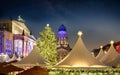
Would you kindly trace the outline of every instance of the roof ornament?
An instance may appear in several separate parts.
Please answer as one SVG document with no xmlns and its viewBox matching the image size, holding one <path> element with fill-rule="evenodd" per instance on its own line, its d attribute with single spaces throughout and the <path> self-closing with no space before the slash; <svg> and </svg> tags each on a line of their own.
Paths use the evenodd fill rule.
<svg viewBox="0 0 120 75">
<path fill-rule="evenodd" d="M 18 17 L 18 21 L 23 22 L 24 24 L 25 20 L 22 18 L 21 18 L 20 14 Z"/>
<path fill-rule="evenodd" d="M 49 27 L 49 24 L 47 24 L 47 27 Z"/>
<path fill-rule="evenodd" d="M 80 31 L 78 31 L 78 36 L 82 36 L 83 33 Z"/>
<path fill-rule="evenodd" d="M 111 39 L 110 44 L 114 44 L 114 41 L 112 40 Z"/>
<path fill-rule="evenodd" d="M 101 49 L 104 47 L 101 45 L 100 48 Z"/>
</svg>

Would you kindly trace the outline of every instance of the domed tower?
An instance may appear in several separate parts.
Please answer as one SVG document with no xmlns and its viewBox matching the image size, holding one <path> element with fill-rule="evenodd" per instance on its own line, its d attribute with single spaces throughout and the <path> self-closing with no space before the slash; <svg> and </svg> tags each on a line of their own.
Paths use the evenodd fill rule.
<svg viewBox="0 0 120 75">
<path fill-rule="evenodd" d="M 68 41 L 66 40 L 68 40 L 67 36 L 67 32 L 66 28 L 63 24 L 59 27 L 58 31 L 57 40 L 58 38 L 57 42 L 58 41 L 57 45 L 58 55 L 58 61 L 62 60 L 68 53 L 71 49 L 69 46 Z"/>
</svg>

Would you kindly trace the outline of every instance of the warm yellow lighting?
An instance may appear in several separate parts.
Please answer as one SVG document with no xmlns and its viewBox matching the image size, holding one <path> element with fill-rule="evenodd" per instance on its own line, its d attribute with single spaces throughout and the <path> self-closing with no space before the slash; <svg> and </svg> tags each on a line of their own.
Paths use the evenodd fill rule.
<svg viewBox="0 0 120 75">
<path fill-rule="evenodd" d="M 85 63 L 76 63 L 71 66 L 73 67 L 90 67 Z"/>
<path fill-rule="evenodd" d="M 115 41 L 110 41 L 111 44 L 115 43 L 113 42 Z"/>
<path fill-rule="evenodd" d="M 104 46 L 100 46 L 101 50 L 103 47 Z"/>
<path fill-rule="evenodd" d="M 99 65 L 93 65 L 91 66 L 89 67 L 105 67 L 107 66 Z"/>
<path fill-rule="evenodd" d="M 78 36 L 81 36 L 83 34 L 80 30 L 78 33 Z"/>
<path fill-rule="evenodd" d="M 16 30 L 14 30 L 14 34 L 19 34 L 20 32 Z"/>
<path fill-rule="evenodd" d="M 88 75 L 84 73 L 82 74 L 80 75 Z"/>
<path fill-rule="evenodd" d="M 69 65 L 60 65 L 60 67 L 72 67 Z"/>
<path fill-rule="evenodd" d="M 35 41 L 33 44 L 35 47 L 37 45 Z"/>
<path fill-rule="evenodd" d="M 80 64 L 74 64 L 76 65 L 72 65 L 72 67 L 90 67 L 88 65 Z"/>
<path fill-rule="evenodd" d="M 91 54 L 94 58 L 94 52 L 91 52 Z"/>
<path fill-rule="evenodd" d="M 47 24 L 47 27 L 49 27 L 49 24 Z"/>
<path fill-rule="evenodd" d="M 107 54 L 107 51 L 104 51 L 105 54 Z"/>
</svg>

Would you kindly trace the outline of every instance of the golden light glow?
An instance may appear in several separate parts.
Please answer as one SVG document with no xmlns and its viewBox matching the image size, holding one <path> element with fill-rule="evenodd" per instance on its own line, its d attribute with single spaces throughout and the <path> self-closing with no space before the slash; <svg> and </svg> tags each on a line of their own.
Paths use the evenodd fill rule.
<svg viewBox="0 0 120 75">
<path fill-rule="evenodd" d="M 89 65 L 85 63 L 76 63 L 71 66 L 73 67 L 89 67 Z"/>
<path fill-rule="evenodd" d="M 16 30 L 14 30 L 14 34 L 18 34 L 21 33 Z"/>
<path fill-rule="evenodd" d="M 94 58 L 94 52 L 91 52 L 91 54 Z"/>
<path fill-rule="evenodd" d="M 104 51 L 105 54 L 107 54 L 107 51 Z"/>
<path fill-rule="evenodd" d="M 105 67 L 107 66 L 99 65 L 93 65 L 91 66 L 89 67 Z"/>
<path fill-rule="evenodd" d="M 104 46 L 100 46 L 101 50 L 103 47 Z"/>
<path fill-rule="evenodd" d="M 72 67 L 90 67 L 88 65 L 82 64 L 74 64 L 76 65 L 72 65 Z"/>
<path fill-rule="evenodd" d="M 81 36 L 83 33 L 80 31 L 78 31 L 78 36 Z"/>
<path fill-rule="evenodd" d="M 35 41 L 33 44 L 35 47 L 37 45 Z"/>
<path fill-rule="evenodd" d="M 62 65 L 59 67 L 72 67 L 69 65 Z"/>
<path fill-rule="evenodd" d="M 109 42 L 112 44 L 115 42 L 112 40 Z"/>
<path fill-rule="evenodd" d="M 84 73 L 82 74 L 80 75 L 88 75 Z"/>
</svg>

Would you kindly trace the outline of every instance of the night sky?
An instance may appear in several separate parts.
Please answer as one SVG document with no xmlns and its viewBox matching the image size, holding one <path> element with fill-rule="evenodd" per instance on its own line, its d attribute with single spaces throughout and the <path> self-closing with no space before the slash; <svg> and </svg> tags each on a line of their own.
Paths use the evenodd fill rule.
<svg viewBox="0 0 120 75">
<path fill-rule="evenodd" d="M 91 50 L 95 48 L 97 48 L 101 45 L 103 45 L 107 44 L 112 40 L 117 41 L 115 42 L 120 41 L 120 4 L 119 0 L 1 0 L 0 3 L 0 19 L 3 20 L 9 19 L 11 17 L 16 20 L 19 15 L 25 20 L 25 23 L 29 29 L 30 29 L 35 37 L 38 37 L 39 33 L 39 32 L 43 31 L 43 28 L 49 23 L 53 31 L 56 33 L 60 25 L 63 24 L 66 26 L 68 34 L 68 40 L 70 44 L 71 47 L 73 47 L 77 39 L 77 33 L 79 30 L 83 32 L 83 40 L 85 43 L 88 49 Z"/>
</svg>

